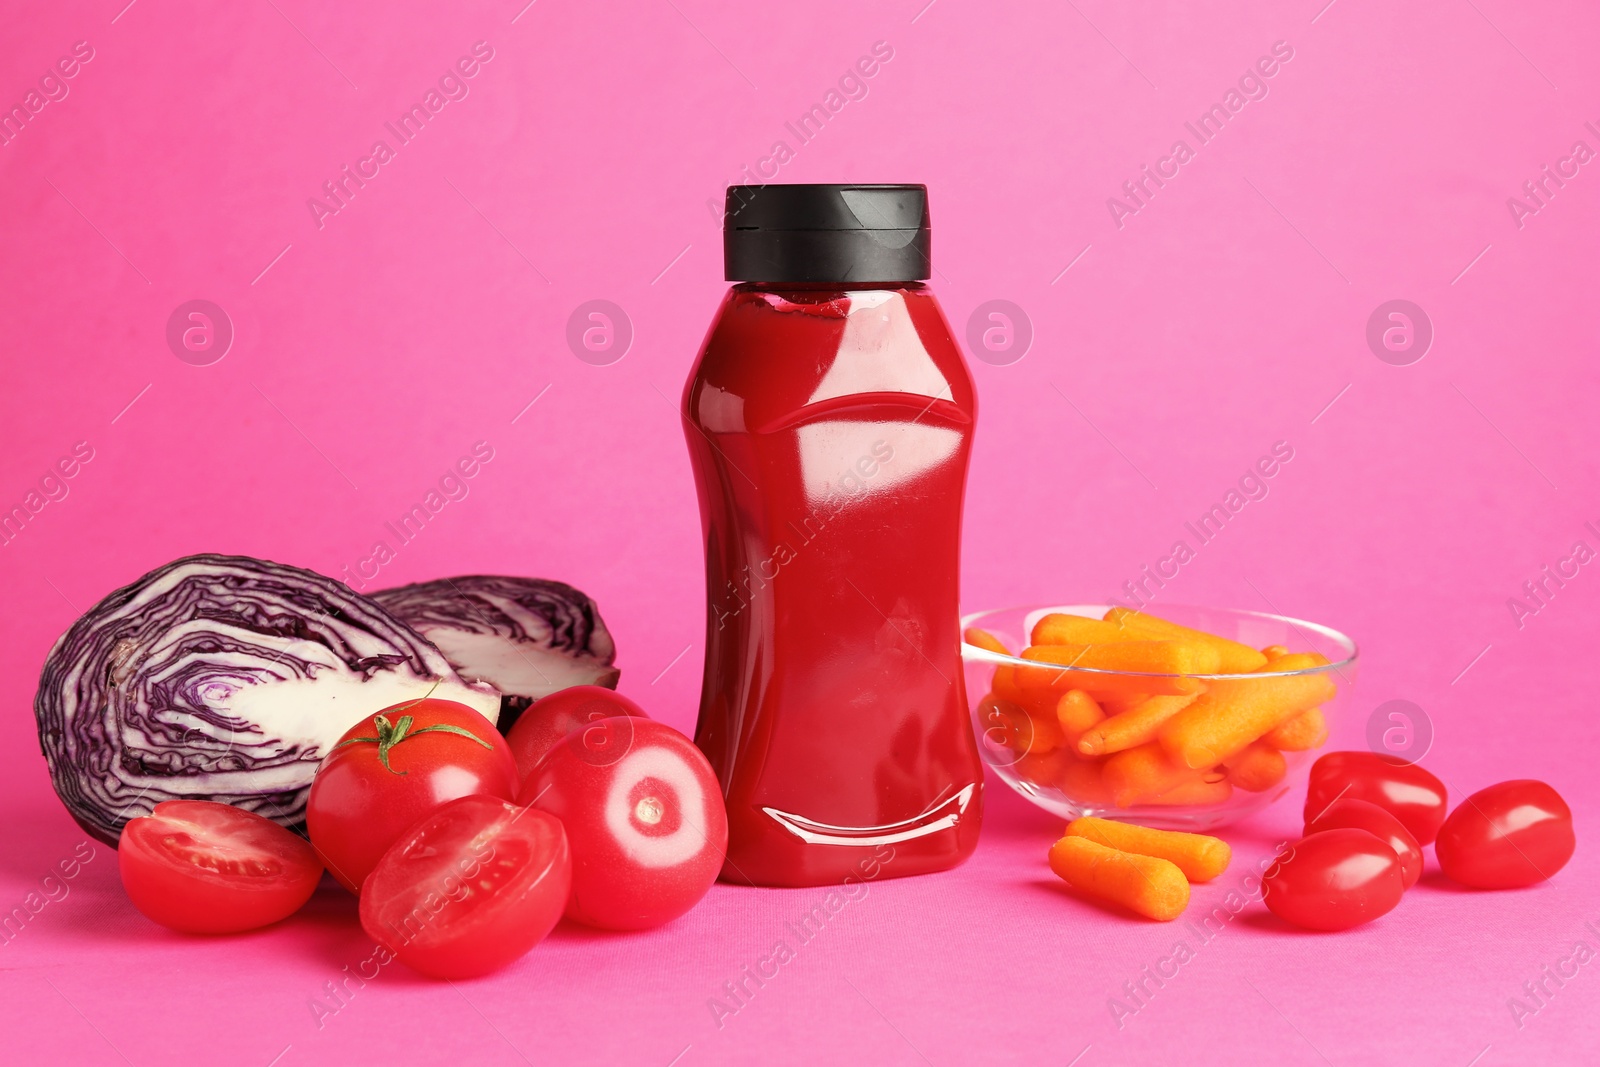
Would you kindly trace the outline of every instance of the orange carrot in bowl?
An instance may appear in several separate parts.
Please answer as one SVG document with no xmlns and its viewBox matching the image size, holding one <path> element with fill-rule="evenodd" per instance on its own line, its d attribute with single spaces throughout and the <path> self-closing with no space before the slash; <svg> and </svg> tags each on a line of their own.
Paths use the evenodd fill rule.
<svg viewBox="0 0 1600 1067">
<path fill-rule="evenodd" d="M 1204 686 L 1196 678 L 1159 676 L 1215 673 L 1220 659 L 1216 651 L 1200 642 L 1151 640 L 1102 645 L 1035 645 L 1023 650 L 1022 657 L 1041 666 L 1016 668 L 1018 685 L 1024 688 L 1041 688 L 1062 691 L 1073 688 L 1152 693 L 1196 693 Z M 1090 671 L 1136 672 L 1152 677 L 1094 673 Z"/>
<path fill-rule="evenodd" d="M 1067 747 L 1074 747 L 1082 733 L 1106 719 L 1104 712 L 1098 703 L 1085 692 L 1074 689 L 1062 695 L 1057 704 L 1056 715 Z"/>
<path fill-rule="evenodd" d="M 1105 760 L 1102 772 L 1103 779 L 1118 807 L 1129 807 L 1161 795 L 1188 783 L 1201 780 L 1203 773 L 1173 760 L 1158 741 L 1148 743 L 1116 753 Z M 1212 779 L 1221 778 L 1220 774 L 1212 774 Z"/>
<path fill-rule="evenodd" d="M 1320 747 L 1327 742 L 1329 734 L 1327 723 L 1320 708 L 1312 708 L 1267 731 L 1262 740 L 1269 745 L 1282 751 L 1305 751 Z"/>
<path fill-rule="evenodd" d="M 1309 709 L 1329 702 L 1337 689 L 1324 671 L 1283 677 L 1244 677 L 1213 681 L 1201 697 L 1167 721 L 1159 732 L 1159 741 L 1178 764 L 1195 769 L 1209 767 L 1227 759 L 1270 730 Z M 1291 654 L 1275 662 L 1276 670 L 1304 670 L 1318 665 L 1311 654 Z"/>
<path fill-rule="evenodd" d="M 1169 921 L 1181 914 L 1189 902 L 1189 885 L 1181 870 L 1169 860 L 1118 851 L 1084 837 L 1064 836 L 1051 847 L 1048 860 L 1052 871 L 1075 888 L 1091 896 L 1118 904 L 1151 919 Z"/>
<path fill-rule="evenodd" d="M 1262 792 L 1278 784 L 1285 777 L 1287 768 L 1285 757 L 1276 749 L 1258 741 L 1252 743 L 1225 763 L 1228 779 L 1238 788 L 1252 792 Z"/>
<path fill-rule="evenodd" d="M 1140 635 L 1115 623 L 1063 613 L 1052 613 L 1046 615 L 1036 622 L 1031 633 L 1031 643 L 1035 645 L 1048 644 L 1070 644 L 1091 645 L 1116 643 L 1129 640 L 1145 639 Z"/>
<path fill-rule="evenodd" d="M 1290 651 L 1286 646 L 1274 644 L 1263 647 L 1260 651 L 1266 659 L 1268 663 L 1283 656 L 1288 655 Z"/>
<path fill-rule="evenodd" d="M 1114 607 L 1106 613 L 1105 621 L 1155 640 L 1181 640 L 1201 642 L 1215 649 L 1222 658 L 1216 673 L 1247 673 L 1259 669 L 1268 659 L 1263 653 L 1249 646 L 1211 634 L 1179 625 L 1155 616 L 1125 608 Z"/>
<path fill-rule="evenodd" d="M 1011 654 L 1004 644 L 997 638 L 987 631 L 976 627 L 970 627 L 965 630 L 963 635 L 966 642 L 987 651 L 1009 656 Z"/>
<path fill-rule="evenodd" d="M 1154 740 L 1160 727 L 1169 719 L 1197 699 L 1199 694 L 1159 695 L 1148 697 L 1127 710 L 1111 716 L 1081 732 L 1074 745 L 1080 755 L 1091 757 L 1119 752 Z"/>
<path fill-rule="evenodd" d="M 1068 824 L 1065 834 L 1085 838 L 1121 851 L 1168 860 L 1176 865 L 1190 882 L 1207 882 L 1224 873 L 1231 859 L 1231 849 L 1227 843 L 1217 838 L 1205 835 L 1163 830 L 1093 817 L 1081 817 Z"/>
<path fill-rule="evenodd" d="M 1147 700 L 1150 694 L 1135 692 L 1117 692 L 1090 688 L 1085 690 L 1101 707 L 1108 717 L 1120 714 L 1132 709 Z M 1196 694 L 1204 687 L 1196 687 Z"/>
<path fill-rule="evenodd" d="M 1187 782 L 1157 796 L 1139 801 L 1142 806 L 1212 807 L 1227 801 L 1232 795 L 1234 785 L 1225 777 L 1216 780 L 1198 779 Z"/>
<path fill-rule="evenodd" d="M 1104 782 L 1101 763 L 1073 758 L 1062 758 L 1058 765 L 1058 784 L 1063 793 L 1080 804 L 1098 807 L 1105 807 L 1115 804 L 1110 790 Z"/>
</svg>

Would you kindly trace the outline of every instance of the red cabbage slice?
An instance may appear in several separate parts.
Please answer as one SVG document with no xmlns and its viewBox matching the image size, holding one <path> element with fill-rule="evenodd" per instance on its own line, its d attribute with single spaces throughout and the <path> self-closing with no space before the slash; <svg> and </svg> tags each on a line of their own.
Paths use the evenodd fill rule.
<svg viewBox="0 0 1600 1067">
<path fill-rule="evenodd" d="M 439 649 L 379 605 L 341 583 L 304 569 L 246 557 L 198 554 L 169 563 L 109 595 L 75 623 L 56 643 L 45 662 L 35 702 L 41 745 L 57 793 L 84 830 L 114 846 L 124 823 L 168 799 L 207 799 L 228 803 L 297 829 L 303 824 L 307 794 L 320 759 L 350 726 L 388 705 L 430 694 L 472 706 L 494 722 L 499 714 L 499 692 L 459 677 Z"/>
<path fill-rule="evenodd" d="M 615 646 L 593 599 L 570 585 L 547 579 L 478 575 L 439 579 L 375 592 L 370 596 L 436 644 L 464 678 L 489 682 L 503 693 L 500 728 L 506 732 L 533 700 L 570 686 L 587 684 L 615 688 L 621 671 L 614 667 Z"/>
</svg>

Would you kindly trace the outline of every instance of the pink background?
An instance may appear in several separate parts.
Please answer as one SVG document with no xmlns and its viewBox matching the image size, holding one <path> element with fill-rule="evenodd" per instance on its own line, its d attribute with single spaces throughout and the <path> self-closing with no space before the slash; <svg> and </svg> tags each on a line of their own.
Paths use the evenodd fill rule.
<svg viewBox="0 0 1600 1067">
<path fill-rule="evenodd" d="M 80 610 L 153 566 L 195 550 L 250 553 L 340 574 L 479 439 L 495 459 L 368 587 L 477 570 L 557 576 L 596 595 L 621 648 L 622 688 L 670 724 L 691 728 L 702 652 L 698 517 L 675 402 L 722 288 L 718 223 L 706 205 L 781 138 L 795 151 L 778 181 L 925 181 L 931 189 L 938 291 L 958 332 L 982 301 L 1013 300 L 1032 320 L 1032 350 L 1010 366 L 973 361 L 983 406 L 966 514 L 965 608 L 1112 597 L 1280 439 L 1295 458 L 1161 594 L 1160 600 L 1280 610 L 1345 629 L 1365 648 L 1363 676 L 1336 741 L 1359 748 L 1371 709 L 1400 697 L 1424 708 L 1438 735 L 1428 762 L 1461 795 L 1505 777 L 1540 776 L 1566 793 L 1586 834 L 1596 813 L 1593 653 L 1600 578 L 1587 566 L 1520 628 L 1506 600 L 1600 525 L 1594 414 L 1600 173 L 1591 162 L 1520 228 L 1506 201 L 1600 125 L 1599 18 L 1587 4 L 1301 2 L 990 5 L 954 0 L 756 6 L 696 0 L 373 5 L 260 0 L 197 10 L 156 0 L 28 6 L 11 0 L 0 67 L 0 102 L 11 107 L 80 39 L 95 55 L 0 153 L 0 283 L 6 386 L 0 398 L 0 505 L 10 509 L 80 440 L 95 456 L 0 554 L 5 712 L 0 718 L 0 911 L 20 906 L 82 837 L 51 794 L 29 708 L 43 655 Z M 873 885 L 719 1030 L 706 1004 L 822 893 L 722 888 L 668 929 L 620 938 L 564 929 L 507 973 L 452 988 L 388 967 L 319 1028 L 308 1001 L 371 953 L 349 898 L 329 888 L 283 926 L 242 938 L 192 943 L 150 925 L 125 901 L 107 848 L 0 948 L 0 1035 L 8 1062 L 301 1064 L 367 1062 L 817 1063 L 1592 1062 L 1600 1045 L 1600 962 L 1582 969 L 1519 1028 L 1506 1002 L 1583 940 L 1600 948 L 1600 860 L 1590 837 L 1552 885 L 1498 895 L 1454 891 L 1432 871 L 1392 915 L 1346 936 L 1299 935 L 1252 904 L 1118 1031 L 1106 1000 L 1192 933 L 1108 913 L 1062 891 L 1042 862 L 1059 825 L 991 781 L 989 820 L 976 858 L 947 875 Z M 494 50 L 468 88 L 320 229 L 306 203 L 480 39 Z M 1277 40 L 1294 49 L 1267 87 L 1120 229 L 1106 202 L 1168 147 Z M 1424 307 L 1437 335 L 1420 363 L 1386 365 L 1365 344 L 1367 316 L 1393 297 Z M 221 362 L 193 367 L 167 348 L 167 316 L 195 297 L 224 307 L 237 335 Z M 1294 795 L 1234 832 L 1235 869 L 1194 895 L 1197 920 L 1300 824 Z M 595 367 L 567 349 L 566 318 L 591 298 L 621 304 L 636 333 L 624 359 Z M 808 145 L 785 129 L 879 40 L 894 54 Z"/>
</svg>

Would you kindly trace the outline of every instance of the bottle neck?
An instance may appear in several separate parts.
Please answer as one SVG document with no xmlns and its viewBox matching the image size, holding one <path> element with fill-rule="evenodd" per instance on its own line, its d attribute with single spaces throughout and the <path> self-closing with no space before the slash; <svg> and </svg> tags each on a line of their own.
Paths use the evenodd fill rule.
<svg viewBox="0 0 1600 1067">
<path fill-rule="evenodd" d="M 918 281 L 867 282 L 839 281 L 835 282 L 737 282 L 733 284 L 734 291 L 773 293 L 798 292 L 828 293 L 833 292 L 884 291 L 924 291 L 927 283 Z"/>
</svg>

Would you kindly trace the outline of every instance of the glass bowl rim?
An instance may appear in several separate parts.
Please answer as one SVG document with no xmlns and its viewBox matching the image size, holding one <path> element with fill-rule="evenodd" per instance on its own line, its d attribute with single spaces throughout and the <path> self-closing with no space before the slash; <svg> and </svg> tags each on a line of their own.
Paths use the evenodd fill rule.
<svg viewBox="0 0 1600 1067">
<path fill-rule="evenodd" d="M 1061 665 L 993 652 L 967 642 L 965 634 L 975 621 L 986 616 L 1017 612 L 1025 616 L 1042 609 L 1059 610 L 1070 614 L 1073 608 L 1098 608 L 1102 611 L 1118 605 L 1057 603 L 995 608 L 963 615 L 960 619 L 962 633 L 961 650 L 962 660 L 1064 672 L 1104 675 L 1110 677 L 1161 678 L 1189 678 L 1210 681 L 1300 676 L 1332 672 L 1339 673 L 1356 664 L 1361 651 L 1355 641 L 1347 635 L 1328 626 L 1288 616 L 1246 609 L 1220 608 L 1186 604 L 1171 604 L 1164 607 L 1245 617 L 1286 624 L 1292 628 L 1311 630 L 1347 650 L 1346 658 L 1323 665 L 1292 671 L 1263 671 L 1246 674 L 1194 674 L 1139 672 Z"/>
</svg>

